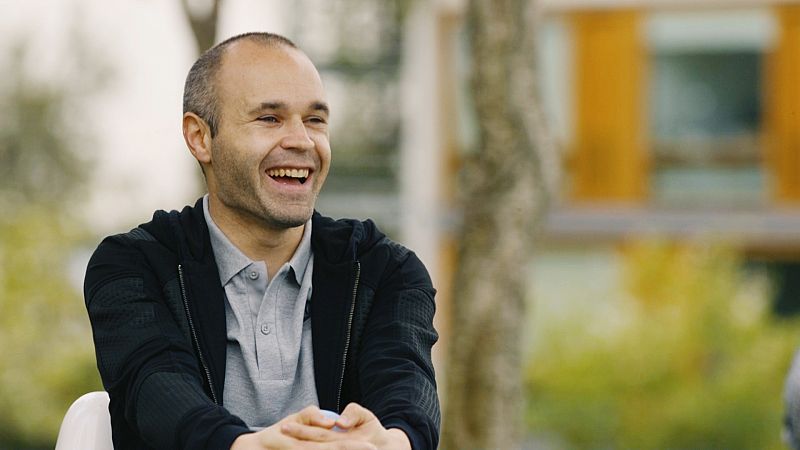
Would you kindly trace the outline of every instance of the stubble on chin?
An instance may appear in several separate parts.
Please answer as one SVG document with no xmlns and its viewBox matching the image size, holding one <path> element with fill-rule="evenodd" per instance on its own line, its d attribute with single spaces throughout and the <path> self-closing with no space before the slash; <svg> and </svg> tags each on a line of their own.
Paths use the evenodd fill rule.
<svg viewBox="0 0 800 450">
<path fill-rule="evenodd" d="M 269 201 L 262 204 L 257 218 L 267 227 L 278 230 L 296 228 L 306 224 L 313 214 L 314 209 L 312 205 L 304 207 L 295 207 L 290 210 L 286 210 L 279 202 L 273 201 Z"/>
<path fill-rule="evenodd" d="M 311 213 L 301 217 L 297 215 L 291 216 L 272 215 L 264 221 L 269 227 L 276 229 L 289 229 L 299 227 L 306 224 L 311 217 Z"/>
</svg>

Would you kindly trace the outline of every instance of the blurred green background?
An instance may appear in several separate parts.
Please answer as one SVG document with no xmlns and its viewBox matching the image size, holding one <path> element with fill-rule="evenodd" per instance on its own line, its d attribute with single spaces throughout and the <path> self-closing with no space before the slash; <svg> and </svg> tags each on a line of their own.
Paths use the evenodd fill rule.
<svg viewBox="0 0 800 450">
<path fill-rule="evenodd" d="M 526 272 L 530 281 L 525 336 L 526 447 L 550 449 L 781 448 L 782 388 L 792 356 L 800 340 L 800 180 L 800 143 L 794 71 L 800 62 L 799 6 L 793 2 L 740 2 L 734 9 L 723 2 L 576 2 L 542 0 L 537 32 L 538 92 L 553 149 L 554 197 Z M 90 253 L 104 235 L 124 231 L 147 219 L 154 209 L 177 209 L 202 194 L 200 173 L 180 140 L 180 107 L 183 77 L 199 51 L 187 17 L 209 15 L 212 1 L 123 0 L 111 7 L 101 0 L 0 1 L 0 59 L 5 70 L 0 82 L 0 448 L 53 448 L 63 413 L 84 392 L 101 389 L 81 293 L 83 272 Z M 216 40 L 257 28 L 286 34 L 307 51 L 319 67 L 331 97 L 334 168 L 318 209 L 332 216 L 373 217 L 390 234 L 415 249 L 429 268 L 440 292 L 437 325 L 443 337 L 435 356 L 440 383 L 448 380 L 442 354 L 456 337 L 448 333 L 450 253 L 458 219 L 456 183 L 460 158 L 476 146 L 468 83 L 464 4 L 457 1 L 268 1 L 226 0 L 215 15 Z"/>
<path fill-rule="evenodd" d="M 725 245 L 702 243 L 675 245 L 658 239 L 631 244 L 619 262 L 620 269 L 609 291 L 573 292 L 574 297 L 555 299 L 542 295 L 533 300 L 532 325 L 533 343 L 525 372 L 528 401 L 525 420 L 532 434 L 531 448 L 590 448 L 685 449 L 708 448 L 746 449 L 786 448 L 781 441 L 783 383 L 800 334 L 797 319 L 776 317 L 771 304 L 774 285 L 765 271 L 748 269 L 740 256 Z"/>
</svg>

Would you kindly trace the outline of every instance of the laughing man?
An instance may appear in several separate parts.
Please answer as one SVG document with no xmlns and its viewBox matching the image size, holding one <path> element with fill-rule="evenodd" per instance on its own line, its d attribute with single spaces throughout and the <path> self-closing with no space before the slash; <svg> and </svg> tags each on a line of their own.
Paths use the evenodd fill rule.
<svg viewBox="0 0 800 450">
<path fill-rule="evenodd" d="M 433 326 L 434 292 L 428 273 L 414 253 L 384 236 L 371 221 L 333 220 L 314 211 L 315 202 L 330 169 L 329 107 L 318 72 L 308 57 L 287 38 L 270 33 L 249 33 L 231 38 L 204 53 L 194 64 L 186 79 L 182 128 L 187 148 L 202 167 L 209 193 L 181 211 L 156 211 L 151 221 L 125 233 L 105 238 L 90 260 L 85 281 L 85 298 L 93 330 L 98 366 L 109 397 L 114 446 L 117 450 L 146 448 L 229 449 L 331 448 L 342 449 L 432 449 L 437 446 L 440 415 L 430 349 L 438 338 Z"/>
</svg>

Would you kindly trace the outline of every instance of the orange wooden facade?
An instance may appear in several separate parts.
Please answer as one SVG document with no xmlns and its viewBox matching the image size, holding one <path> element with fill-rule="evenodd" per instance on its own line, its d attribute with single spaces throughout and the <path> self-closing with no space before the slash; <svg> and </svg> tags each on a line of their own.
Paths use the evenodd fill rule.
<svg viewBox="0 0 800 450">
<path fill-rule="evenodd" d="M 767 169 L 772 179 L 772 199 L 778 203 L 800 203 L 800 5 L 784 5 L 775 8 L 778 27 L 777 38 L 773 51 L 767 55 L 765 67 L 765 144 Z"/>
<path fill-rule="evenodd" d="M 648 157 L 645 139 L 647 127 L 645 101 L 645 88 L 646 52 L 640 36 L 640 14 L 636 11 L 618 11 L 580 12 L 572 15 L 575 42 L 576 136 L 571 162 L 573 179 L 572 199 L 579 202 L 595 200 L 629 202 L 637 202 L 646 198 Z"/>
<path fill-rule="evenodd" d="M 641 27 L 645 11 L 613 9 L 598 11 L 570 13 L 574 32 L 575 122 L 575 138 L 569 163 L 571 175 L 570 199 L 578 203 L 594 201 L 637 203 L 647 201 L 650 169 L 648 142 L 647 75 L 648 52 Z M 764 168 L 771 183 L 770 198 L 775 204 L 800 204 L 800 3 L 774 6 L 777 28 L 775 46 L 765 55 L 764 74 Z"/>
</svg>

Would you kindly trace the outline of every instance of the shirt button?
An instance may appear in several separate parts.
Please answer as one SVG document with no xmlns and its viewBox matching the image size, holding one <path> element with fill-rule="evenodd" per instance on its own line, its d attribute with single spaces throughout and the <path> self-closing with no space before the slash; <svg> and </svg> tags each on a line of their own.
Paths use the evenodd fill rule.
<svg viewBox="0 0 800 450">
<path fill-rule="evenodd" d="M 249 278 L 252 280 L 256 280 L 259 276 L 258 272 L 254 271 L 251 271 L 249 274 Z"/>
<path fill-rule="evenodd" d="M 264 335 L 268 335 L 271 331 L 269 325 L 270 324 L 265 323 L 261 325 L 261 331 Z"/>
</svg>

